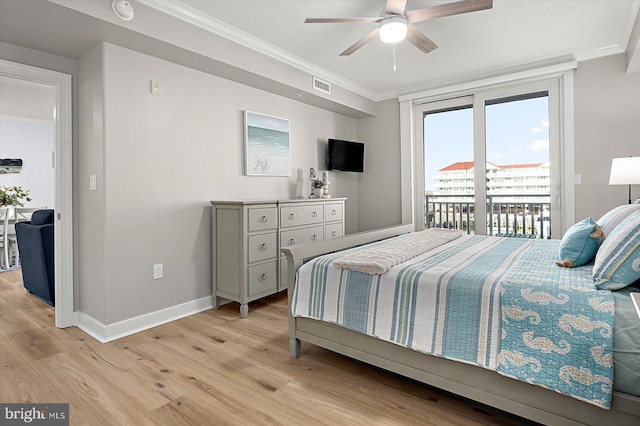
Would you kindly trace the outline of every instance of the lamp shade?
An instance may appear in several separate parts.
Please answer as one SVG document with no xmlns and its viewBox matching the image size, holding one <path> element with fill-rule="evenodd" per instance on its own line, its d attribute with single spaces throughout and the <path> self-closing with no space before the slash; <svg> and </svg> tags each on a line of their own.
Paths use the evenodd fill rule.
<svg viewBox="0 0 640 426">
<path fill-rule="evenodd" d="M 616 158 L 612 159 L 611 171 L 610 176 L 609 185 L 623 185 L 640 184 L 640 157 L 626 157 L 624 158 Z"/>
</svg>

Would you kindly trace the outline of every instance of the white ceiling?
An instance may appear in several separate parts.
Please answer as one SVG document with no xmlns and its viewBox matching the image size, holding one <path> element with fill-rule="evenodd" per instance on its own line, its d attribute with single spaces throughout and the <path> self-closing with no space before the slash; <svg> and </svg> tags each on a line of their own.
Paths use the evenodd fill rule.
<svg viewBox="0 0 640 426">
<path fill-rule="evenodd" d="M 378 17 L 385 7 L 386 0 L 179 0 L 179 5 L 191 14 L 210 17 L 254 37 L 259 41 L 287 52 L 293 61 L 302 60 L 327 70 L 329 74 L 348 80 L 357 89 L 374 94 L 375 98 L 385 98 L 431 86 L 441 82 L 457 81 L 474 76 L 536 63 L 546 63 L 563 59 L 585 59 L 625 51 L 638 11 L 638 2 L 629 0 L 539 0 L 533 1 L 495 0 L 492 9 L 431 20 L 414 24 L 440 47 L 426 55 L 405 41 L 396 45 L 397 70 L 393 71 L 393 47 L 375 39 L 350 56 L 340 57 L 340 53 L 374 28 L 377 24 L 304 24 L 306 17 Z M 406 10 L 412 10 L 450 2 L 439 0 L 408 0 Z M 143 0 L 148 4 L 164 3 L 156 0 Z"/>
<path fill-rule="evenodd" d="M 493 9 L 435 19 L 415 25 L 440 47 L 426 55 L 407 42 L 396 44 L 397 71 L 393 70 L 393 47 L 375 39 L 350 56 L 340 57 L 340 53 L 374 28 L 376 24 L 303 24 L 306 17 L 377 17 L 385 7 L 385 0 L 130 0 L 136 12 L 134 20 L 126 23 L 114 17 L 110 0 L 0 0 L 0 41 L 77 59 L 101 40 L 136 49 L 151 42 L 154 35 L 133 31 L 130 23 L 148 25 L 150 7 L 188 22 L 321 77 L 372 100 L 382 100 L 435 87 L 486 77 L 500 72 L 519 70 L 566 60 L 582 60 L 624 52 L 631 38 L 636 52 L 640 47 L 637 36 L 631 36 L 640 6 L 640 0 L 494 0 Z M 453 1 L 449 0 L 407 0 L 407 11 Z M 91 11 L 104 14 L 101 19 L 89 15 Z"/>
</svg>

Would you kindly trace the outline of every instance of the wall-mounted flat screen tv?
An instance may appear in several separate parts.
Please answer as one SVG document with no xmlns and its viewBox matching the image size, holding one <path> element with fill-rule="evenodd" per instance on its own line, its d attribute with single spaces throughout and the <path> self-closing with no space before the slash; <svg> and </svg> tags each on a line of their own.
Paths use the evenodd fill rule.
<svg viewBox="0 0 640 426">
<path fill-rule="evenodd" d="M 327 170 L 334 170 L 356 172 L 363 172 L 364 160 L 364 143 L 334 139 L 328 139 L 328 159 Z"/>
</svg>

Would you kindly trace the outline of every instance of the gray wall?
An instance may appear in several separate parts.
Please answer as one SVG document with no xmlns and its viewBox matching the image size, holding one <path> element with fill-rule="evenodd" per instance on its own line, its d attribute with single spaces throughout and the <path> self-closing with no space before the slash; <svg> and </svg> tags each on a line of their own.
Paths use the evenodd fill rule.
<svg viewBox="0 0 640 426">
<path fill-rule="evenodd" d="M 109 44 L 100 44 L 80 60 L 80 166 L 76 177 L 79 181 L 80 227 L 79 259 L 82 285 L 80 310 L 107 324 L 211 295 L 210 200 L 288 198 L 307 194 L 309 168 L 324 169 L 324 153 L 327 137 L 356 139 L 356 120 L 150 56 Z M 243 113 L 244 109 L 290 119 L 292 140 L 292 177 L 249 177 L 243 175 Z M 347 233 L 358 230 L 358 182 L 351 177 L 332 174 L 331 195 L 347 197 Z M 164 263 L 164 279 L 153 280 L 153 264 Z M 150 79 L 161 83 L 161 97 L 150 94 Z M 88 182 L 91 174 L 97 175 L 98 189 L 89 191 Z M 297 181 L 301 169 L 302 182 Z"/>
<path fill-rule="evenodd" d="M 358 222 L 360 231 L 401 224 L 400 157 L 400 116 L 399 103 L 397 98 L 376 103 L 375 117 L 359 119 L 357 128 L 359 141 L 365 142 L 365 173 L 361 176 L 359 184 L 359 217 Z"/>
<path fill-rule="evenodd" d="M 94 173 L 97 177 L 97 187 L 101 189 L 105 186 L 104 175 L 105 164 L 104 97 L 104 48 L 100 45 L 85 54 L 79 61 L 79 104 L 78 113 L 79 143 L 74 155 L 78 160 L 73 172 L 74 184 L 78 189 L 74 196 L 74 201 L 77 208 L 74 245 L 75 278 L 80 285 L 74 289 L 74 296 L 80 299 L 76 309 L 100 321 L 107 319 L 107 290 L 108 280 L 107 273 L 116 273 L 107 269 L 106 200 L 105 191 L 88 191 L 89 175 Z"/>
<path fill-rule="evenodd" d="M 631 156 L 640 156 L 640 72 L 625 74 L 625 54 L 611 56 L 579 63 L 574 79 L 575 99 L 575 173 L 582 175 L 582 185 L 575 185 L 575 219 L 580 220 L 593 216 L 596 220 L 604 213 L 615 206 L 628 203 L 628 186 L 608 186 L 612 158 Z M 632 187 L 632 199 L 640 198 L 640 186 L 636 185 Z"/>
</svg>

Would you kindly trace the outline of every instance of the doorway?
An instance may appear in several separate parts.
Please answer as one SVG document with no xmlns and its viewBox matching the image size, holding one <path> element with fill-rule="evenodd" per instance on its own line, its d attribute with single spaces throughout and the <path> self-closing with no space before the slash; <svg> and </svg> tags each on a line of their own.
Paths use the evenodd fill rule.
<svg viewBox="0 0 640 426">
<path fill-rule="evenodd" d="M 558 86 L 553 80 L 483 91 L 470 95 L 418 104 L 414 106 L 416 175 L 415 214 L 417 227 L 435 227 L 461 229 L 470 234 L 535 238 L 548 238 L 562 234 L 563 224 L 560 179 L 563 173 L 560 155 L 560 123 Z"/>
<path fill-rule="evenodd" d="M 54 165 L 54 190 L 53 205 L 55 209 L 55 231 L 54 236 L 55 266 L 55 325 L 60 328 L 74 326 L 76 322 L 73 304 L 73 232 L 72 193 L 72 100 L 71 75 L 4 60 L 0 60 L 0 76 L 20 81 L 37 83 L 51 88 L 54 94 L 53 109 L 53 128 L 54 150 L 52 161 Z"/>
</svg>

